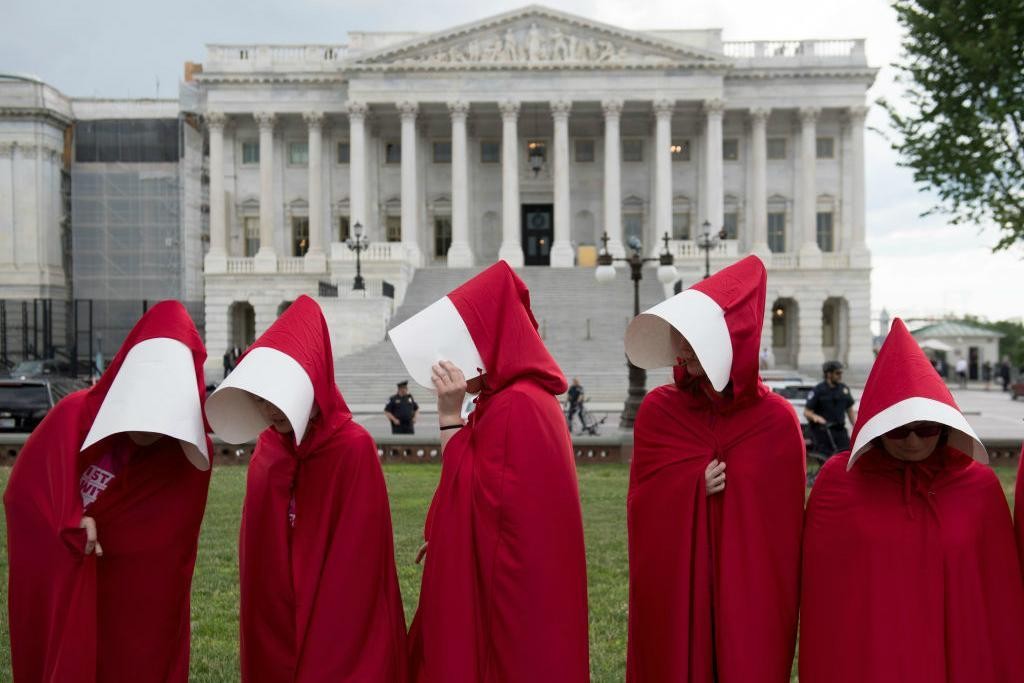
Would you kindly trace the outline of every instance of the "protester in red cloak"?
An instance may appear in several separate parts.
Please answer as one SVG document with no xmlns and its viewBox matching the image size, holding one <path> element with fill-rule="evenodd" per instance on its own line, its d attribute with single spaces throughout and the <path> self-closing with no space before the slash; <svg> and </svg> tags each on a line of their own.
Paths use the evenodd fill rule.
<svg viewBox="0 0 1024 683">
<path fill-rule="evenodd" d="M 254 683 L 361 682 L 387 683 L 405 681 L 405 622 L 395 567 L 389 502 L 375 443 L 365 429 L 355 422 L 336 385 L 330 338 L 320 307 L 309 297 L 301 295 L 253 345 L 207 403 L 207 416 L 217 435 L 234 444 L 260 436 L 249 467 L 240 539 L 242 681 Z"/>
<path fill-rule="evenodd" d="M 630 588 L 627 680 L 637 683 L 678 682 L 788 682 L 795 644 L 798 606 L 801 525 L 805 486 L 805 451 L 797 417 L 789 403 L 765 387 L 758 378 L 759 348 L 766 294 L 766 272 L 760 261 L 751 255 L 635 318 L 626 332 L 626 351 L 633 364 L 646 368 L 674 365 L 674 384 L 656 388 L 646 396 L 637 415 L 627 511 L 629 538 Z"/>
<path fill-rule="evenodd" d="M 988 456 L 947 389 L 901 321 L 896 319 L 874 364 L 863 393 L 851 451 L 832 458 L 820 472 L 809 499 L 804 540 L 799 676 L 804 683 L 914 683 L 918 682 L 981 683 L 1024 681 L 1024 594 L 1007 503 L 998 480 L 986 463 Z"/>
<path fill-rule="evenodd" d="M 202 418 L 204 346 L 183 305 L 169 300 L 152 307 L 137 323 L 97 385 L 64 398 L 35 429 L 18 456 L 5 493 L 9 563 L 9 609 L 12 665 L 15 683 L 186 682 L 189 668 L 190 587 L 209 482 L 209 445 Z"/>
<path fill-rule="evenodd" d="M 1018 553 L 1019 554 L 1022 573 L 1024 575 L 1024 478 L 1021 477 L 1024 472 L 1024 446 L 1022 446 L 1022 450 L 1019 458 L 1018 471 L 1015 488 L 1014 507 L 1014 525 L 1016 533 Z"/>
<path fill-rule="evenodd" d="M 423 386 L 437 390 L 443 453 L 442 475 L 425 524 L 426 559 L 417 614 L 410 633 L 410 680 L 433 683 L 480 683 L 500 681 L 570 683 L 589 681 L 586 568 L 580 504 L 571 444 L 565 419 L 555 396 L 567 390 L 566 380 L 538 335 L 527 288 L 502 260 L 392 331 L 390 336 L 412 377 Z M 480 391 L 473 411 L 464 425 L 459 410 L 466 390 Z"/>
</svg>

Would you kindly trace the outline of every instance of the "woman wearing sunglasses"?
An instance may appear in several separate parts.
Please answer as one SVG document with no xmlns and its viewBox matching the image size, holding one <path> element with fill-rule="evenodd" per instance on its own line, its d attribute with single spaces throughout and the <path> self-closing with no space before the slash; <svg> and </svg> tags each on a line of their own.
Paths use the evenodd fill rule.
<svg viewBox="0 0 1024 683">
<path fill-rule="evenodd" d="M 875 362 L 862 395 L 851 451 L 831 459 L 820 472 L 808 502 L 805 522 L 800 629 L 800 678 L 803 683 L 1024 681 L 1024 596 L 1009 510 L 998 480 L 987 464 L 987 453 L 944 385 L 900 319 L 896 320 Z"/>
</svg>

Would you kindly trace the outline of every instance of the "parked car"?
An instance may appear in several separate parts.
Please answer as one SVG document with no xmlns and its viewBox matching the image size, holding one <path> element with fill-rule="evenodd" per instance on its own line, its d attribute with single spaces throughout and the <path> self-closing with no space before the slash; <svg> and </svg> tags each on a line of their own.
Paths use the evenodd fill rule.
<svg viewBox="0 0 1024 683">
<path fill-rule="evenodd" d="M 65 377 L 71 375 L 71 367 L 68 362 L 60 359 L 52 358 L 45 359 L 27 360 L 19 363 L 12 368 L 9 374 L 11 378 L 22 379 L 39 377 L 58 376 Z"/>
<path fill-rule="evenodd" d="M 11 379 L 0 379 L 0 432 L 9 432 L 27 433 L 32 431 L 61 399 L 74 392 L 89 387 L 86 382 L 73 378 L 55 377 L 49 378 Z"/>
<path fill-rule="evenodd" d="M 1012 400 L 1016 400 L 1020 397 L 1024 397 L 1024 376 L 1022 376 L 1017 382 L 1010 385 L 1010 391 Z"/>
</svg>

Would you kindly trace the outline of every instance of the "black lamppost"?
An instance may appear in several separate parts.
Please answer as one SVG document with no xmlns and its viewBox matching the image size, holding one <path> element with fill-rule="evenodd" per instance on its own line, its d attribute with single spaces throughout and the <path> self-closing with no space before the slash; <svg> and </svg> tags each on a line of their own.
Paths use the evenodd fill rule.
<svg viewBox="0 0 1024 683">
<path fill-rule="evenodd" d="M 721 229 L 717 234 L 712 234 L 712 224 L 706 219 L 702 225 L 702 232 L 697 243 L 698 248 L 705 252 L 705 271 L 704 280 L 710 276 L 710 251 L 716 247 L 719 240 L 724 240 L 727 236 L 725 229 Z"/>
<path fill-rule="evenodd" d="M 356 273 L 353 285 L 353 290 L 358 291 L 364 291 L 365 287 L 364 280 L 361 274 L 361 263 L 360 256 L 361 252 L 367 249 L 369 245 L 369 240 L 363 233 L 363 226 L 358 221 L 353 225 L 352 232 L 345 242 L 347 247 L 356 253 Z"/>
<path fill-rule="evenodd" d="M 613 264 L 618 261 L 628 263 L 634 288 L 634 317 L 640 315 L 639 284 L 643 277 L 643 264 L 656 261 L 660 264 L 657 273 L 658 281 L 667 285 L 677 280 L 677 273 L 669 246 L 670 239 L 667 232 L 662 239 L 665 245 L 665 251 L 658 257 L 642 257 L 642 244 L 636 236 L 631 236 L 627 243 L 631 253 L 625 257 L 614 257 L 608 252 L 607 245 L 609 239 L 606 231 L 601 238 L 603 246 L 598 258 L 598 266 L 595 272 L 595 277 L 599 283 L 608 283 L 614 279 L 616 272 Z M 646 371 L 630 363 L 627 356 L 629 372 L 629 389 L 620 421 L 620 429 L 632 429 L 634 424 L 637 412 L 645 394 Z"/>
</svg>

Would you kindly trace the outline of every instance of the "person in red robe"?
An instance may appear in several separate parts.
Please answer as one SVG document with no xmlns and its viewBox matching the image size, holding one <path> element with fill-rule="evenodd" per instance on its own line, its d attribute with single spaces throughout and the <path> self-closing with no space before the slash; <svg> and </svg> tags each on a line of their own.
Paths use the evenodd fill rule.
<svg viewBox="0 0 1024 683">
<path fill-rule="evenodd" d="M 992 683 L 1024 680 L 1024 594 L 1008 506 L 997 477 L 987 465 L 987 454 L 946 387 L 900 319 L 896 319 L 875 361 L 863 392 L 851 450 L 829 460 L 818 476 L 808 502 L 804 541 L 800 639 L 800 680 L 805 683 Z"/>
<path fill-rule="evenodd" d="M 335 382 L 333 356 L 327 326 L 317 302 L 301 295 L 254 344 L 206 403 L 208 420 L 216 433 L 229 443 L 242 443 L 259 436 L 248 471 L 239 545 L 241 665 L 242 680 L 249 683 L 311 683 L 320 681 L 394 683 L 405 681 L 405 623 L 395 564 L 389 502 L 376 445 L 366 430 L 355 422 Z"/>
<path fill-rule="evenodd" d="M 794 408 L 759 381 L 759 350 L 766 295 L 766 272 L 761 262 L 751 255 L 640 315 L 627 328 L 625 347 L 632 364 L 645 368 L 674 366 L 674 383 L 653 389 L 645 398 L 636 417 L 627 510 L 630 574 L 627 680 L 636 683 L 789 681 L 797 628 L 801 532 L 805 485 L 805 447 Z"/>
<path fill-rule="evenodd" d="M 1022 450 L 1019 456 L 1018 471 L 1015 485 L 1014 508 L 1014 526 L 1016 534 L 1018 553 L 1020 560 L 1022 575 L 1024 575 L 1024 476 L 1024 446 L 1022 446 Z"/>
<path fill-rule="evenodd" d="M 565 418 L 555 397 L 568 389 L 565 378 L 539 337 L 526 286 L 503 260 L 498 262 L 389 333 L 413 380 L 437 392 L 443 455 L 442 474 L 425 523 L 426 557 L 418 608 L 410 633 L 410 681 L 435 683 L 520 681 L 534 683 L 581 683 L 589 680 L 587 585 L 582 518 L 572 447 Z M 475 407 L 464 422 L 461 409 L 466 391 L 478 392 Z"/>
<path fill-rule="evenodd" d="M 152 307 L 133 328 L 107 370 L 92 388 L 71 394 L 56 405 L 27 440 L 14 465 L 4 497 L 7 524 L 9 569 L 8 601 L 13 675 L 14 683 L 184 683 L 189 676 L 190 588 L 210 478 L 209 461 L 210 448 L 200 407 L 205 395 L 203 369 L 206 353 L 195 327 L 181 303 L 167 300 Z"/>
</svg>

